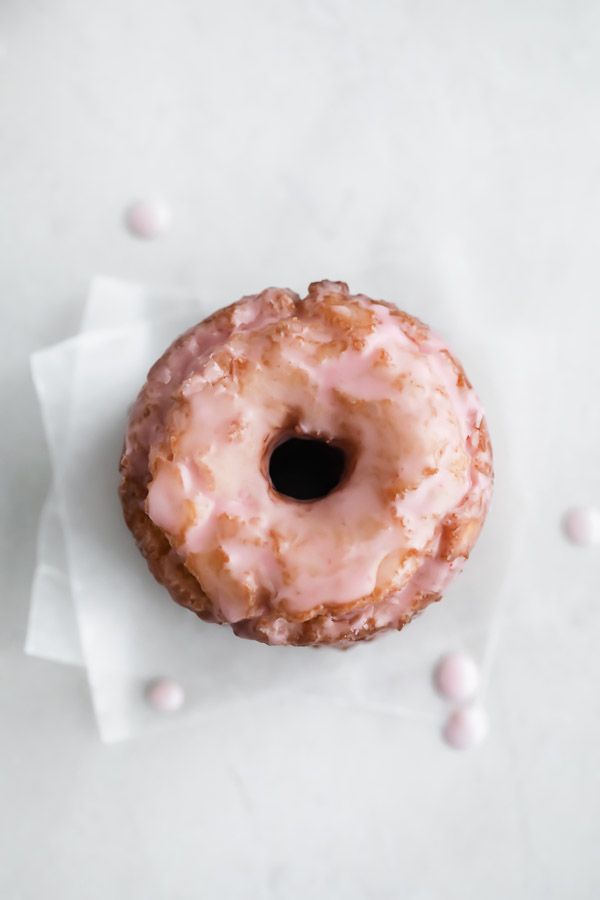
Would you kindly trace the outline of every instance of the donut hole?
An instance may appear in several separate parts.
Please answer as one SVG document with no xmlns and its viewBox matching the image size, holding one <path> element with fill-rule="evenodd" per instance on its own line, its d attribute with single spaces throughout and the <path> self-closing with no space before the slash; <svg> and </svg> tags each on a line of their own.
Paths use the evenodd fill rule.
<svg viewBox="0 0 600 900">
<path fill-rule="evenodd" d="M 268 470 L 271 483 L 276 493 L 294 500 L 307 501 L 322 499 L 332 492 L 341 482 L 346 472 L 347 465 L 346 454 L 340 446 L 312 436 L 293 436 L 281 442 L 273 449 L 269 461 Z"/>
</svg>

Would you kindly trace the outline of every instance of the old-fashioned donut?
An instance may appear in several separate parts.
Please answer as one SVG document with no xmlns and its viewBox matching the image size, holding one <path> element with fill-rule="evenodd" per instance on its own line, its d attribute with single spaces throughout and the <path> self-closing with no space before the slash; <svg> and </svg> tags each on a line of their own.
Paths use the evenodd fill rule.
<svg viewBox="0 0 600 900">
<path fill-rule="evenodd" d="M 151 370 L 130 415 L 121 462 L 120 494 L 125 518 L 151 570 L 176 601 L 210 622 L 229 623 L 238 635 L 273 644 L 345 646 L 386 629 L 399 628 L 440 595 L 462 567 L 479 534 L 490 502 L 493 478 L 491 448 L 482 407 L 463 370 L 445 343 L 421 322 L 387 303 L 352 294 L 344 282 L 323 281 L 312 284 L 303 300 L 290 290 L 271 288 L 222 309 L 178 338 Z"/>
</svg>

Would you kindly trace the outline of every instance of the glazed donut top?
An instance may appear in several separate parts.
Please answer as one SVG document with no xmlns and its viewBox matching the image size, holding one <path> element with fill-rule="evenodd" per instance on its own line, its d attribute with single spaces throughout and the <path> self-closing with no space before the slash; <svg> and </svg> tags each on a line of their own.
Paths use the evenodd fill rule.
<svg viewBox="0 0 600 900">
<path fill-rule="evenodd" d="M 234 623 L 263 616 L 299 623 L 319 614 L 343 615 L 397 595 L 426 562 L 464 560 L 478 534 L 491 494 L 491 450 L 482 436 L 483 409 L 475 393 L 443 341 L 419 321 L 384 303 L 350 293 L 345 283 L 324 281 L 311 285 L 305 300 L 289 290 L 273 289 L 245 298 L 186 334 L 151 371 L 148 383 L 157 414 L 140 422 L 126 441 L 126 451 L 135 466 L 135 441 L 149 448 L 148 458 L 137 462 L 150 470 L 145 512 L 161 530 L 210 600 L 216 620 Z M 291 438 L 314 438 L 334 448 L 342 464 L 338 482 L 325 496 L 301 501 L 278 490 L 270 463 L 272 454 Z"/>
</svg>

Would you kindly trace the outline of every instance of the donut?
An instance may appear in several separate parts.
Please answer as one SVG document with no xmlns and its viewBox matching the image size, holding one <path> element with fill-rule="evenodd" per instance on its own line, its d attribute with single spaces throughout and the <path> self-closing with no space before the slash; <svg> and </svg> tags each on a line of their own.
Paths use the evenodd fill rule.
<svg viewBox="0 0 600 900">
<path fill-rule="evenodd" d="M 273 645 L 347 646 L 390 629 L 399 629 L 440 596 L 462 568 L 482 528 L 491 498 L 493 479 L 492 451 L 482 406 L 463 369 L 443 340 L 417 319 L 386 302 L 351 293 L 346 283 L 325 280 L 311 284 L 303 300 L 291 290 L 271 287 L 220 310 L 176 339 L 152 368 L 130 412 L 120 464 L 120 496 L 125 520 L 154 577 L 166 588 L 174 600 L 208 622 L 230 625 L 236 635 Z"/>
</svg>

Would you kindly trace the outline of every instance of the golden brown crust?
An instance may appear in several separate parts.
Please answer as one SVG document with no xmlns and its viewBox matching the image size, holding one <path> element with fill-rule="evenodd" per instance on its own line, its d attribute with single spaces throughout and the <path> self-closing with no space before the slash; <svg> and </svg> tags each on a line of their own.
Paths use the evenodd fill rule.
<svg viewBox="0 0 600 900">
<path fill-rule="evenodd" d="M 343 648 L 351 645 L 357 641 L 371 640 L 383 631 L 373 616 L 367 618 L 358 630 L 354 627 L 351 619 L 347 619 L 347 627 L 332 634 L 327 634 L 327 626 L 332 620 L 339 623 L 344 621 L 343 617 L 332 617 L 327 614 L 322 614 L 312 619 L 301 623 L 285 643 L 291 646 L 305 647 L 310 646 L 334 646 Z M 262 616 L 260 620 L 248 620 L 241 624 L 233 626 L 234 632 L 242 637 L 251 637 L 261 643 L 271 644 L 269 624 Z M 442 596 L 438 591 L 420 594 L 415 600 L 409 612 L 393 627 L 399 632 L 429 605 L 440 601 Z"/>
</svg>

